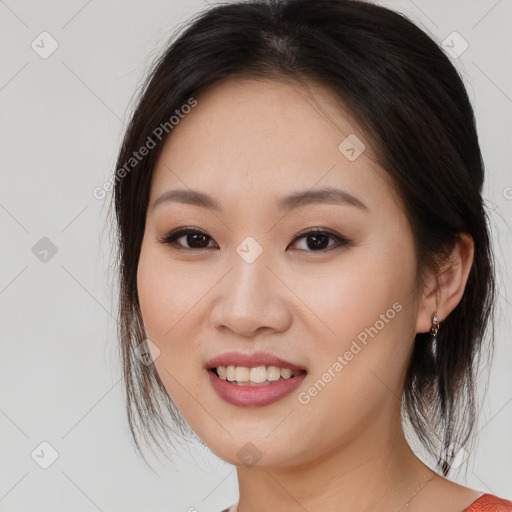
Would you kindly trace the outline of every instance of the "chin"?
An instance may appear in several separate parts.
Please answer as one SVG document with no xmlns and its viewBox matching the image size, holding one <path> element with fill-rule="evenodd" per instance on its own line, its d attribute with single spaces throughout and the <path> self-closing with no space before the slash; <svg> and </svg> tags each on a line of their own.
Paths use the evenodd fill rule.
<svg viewBox="0 0 512 512">
<path fill-rule="evenodd" d="M 293 440 L 291 436 L 285 435 L 286 442 L 281 438 L 268 439 L 263 436 L 252 436 L 246 433 L 238 435 L 232 431 L 232 438 L 227 434 L 213 438 L 210 433 L 201 439 L 215 455 L 226 462 L 235 466 L 250 468 L 284 468 L 309 462 L 309 458 L 304 451 L 304 437 L 301 435 L 302 443 Z M 300 448 L 300 452 L 296 449 Z"/>
</svg>

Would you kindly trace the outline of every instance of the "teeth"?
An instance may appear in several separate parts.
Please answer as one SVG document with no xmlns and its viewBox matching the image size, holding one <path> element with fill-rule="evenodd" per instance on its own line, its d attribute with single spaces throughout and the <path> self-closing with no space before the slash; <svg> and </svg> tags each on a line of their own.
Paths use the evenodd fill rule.
<svg viewBox="0 0 512 512">
<path fill-rule="evenodd" d="M 273 366 L 271 366 L 267 368 L 267 380 L 272 381 L 278 381 L 281 376 L 281 372 L 280 368 Z"/>
<path fill-rule="evenodd" d="M 288 368 L 281 368 L 274 366 L 264 367 L 266 366 L 252 367 L 253 368 L 230 365 L 231 366 L 218 366 L 216 369 L 219 377 L 230 382 L 260 384 L 272 382 L 279 380 L 281 378 L 286 380 L 301 373 L 301 371 L 293 371 Z"/>
<path fill-rule="evenodd" d="M 249 381 L 250 373 L 250 369 L 246 367 L 236 367 L 235 372 L 235 380 L 238 382 L 242 382 Z"/>
<path fill-rule="evenodd" d="M 223 367 L 221 368 L 225 368 L 226 374 L 226 379 L 229 381 L 235 381 L 235 366 L 231 366 L 233 365 L 227 367 Z"/>
<path fill-rule="evenodd" d="M 265 366 L 259 366 L 261 367 L 251 368 L 249 373 L 249 377 L 247 380 L 254 383 L 262 383 L 266 381 L 267 379 L 267 371 Z"/>
<path fill-rule="evenodd" d="M 287 368 L 282 368 L 280 372 L 282 377 L 285 379 L 291 378 L 292 372 L 291 370 Z"/>
</svg>

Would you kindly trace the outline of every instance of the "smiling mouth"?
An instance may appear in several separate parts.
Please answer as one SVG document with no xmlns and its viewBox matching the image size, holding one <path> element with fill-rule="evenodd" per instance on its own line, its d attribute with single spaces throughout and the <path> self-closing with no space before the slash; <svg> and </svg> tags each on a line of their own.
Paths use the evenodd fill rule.
<svg viewBox="0 0 512 512">
<path fill-rule="evenodd" d="M 284 381 L 289 380 L 306 373 L 306 370 L 292 370 L 288 368 L 273 366 L 269 366 L 247 367 L 230 365 L 228 366 L 218 366 L 210 369 L 216 376 L 230 384 L 240 386 L 266 386 L 274 384 L 280 381 Z"/>
</svg>

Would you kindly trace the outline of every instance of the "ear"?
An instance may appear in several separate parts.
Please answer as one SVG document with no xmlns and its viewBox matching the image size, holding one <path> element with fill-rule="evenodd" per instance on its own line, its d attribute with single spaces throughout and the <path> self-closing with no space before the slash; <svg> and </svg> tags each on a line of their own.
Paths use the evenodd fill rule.
<svg viewBox="0 0 512 512">
<path fill-rule="evenodd" d="M 463 295 L 469 274 L 472 266 L 474 254 L 474 241 L 468 233 L 459 233 L 457 241 L 449 256 L 449 262 L 445 263 L 438 276 L 438 282 L 436 282 L 435 276 L 431 275 L 420 299 L 416 320 L 416 333 L 429 332 L 432 326 L 432 315 L 437 311 L 439 322 L 443 322 L 459 303 Z"/>
</svg>

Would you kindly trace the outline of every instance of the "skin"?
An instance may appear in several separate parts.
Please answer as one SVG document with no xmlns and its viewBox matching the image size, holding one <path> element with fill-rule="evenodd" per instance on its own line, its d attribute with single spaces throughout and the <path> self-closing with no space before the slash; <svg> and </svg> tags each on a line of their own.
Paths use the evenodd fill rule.
<svg viewBox="0 0 512 512">
<path fill-rule="evenodd" d="M 473 256 L 473 239 L 462 234 L 437 288 L 432 275 L 423 290 L 417 287 L 417 265 L 409 223 L 385 171 L 375 162 L 370 141 L 331 91 L 316 83 L 231 78 L 216 83 L 198 96 L 198 104 L 175 128 L 165 144 L 154 172 L 137 277 L 141 310 L 146 334 L 161 351 L 154 364 L 171 398 L 193 430 L 222 459 L 237 466 L 241 512 L 286 511 L 398 511 L 416 494 L 407 510 L 425 512 L 462 510 L 483 494 L 436 475 L 414 455 L 404 439 L 400 422 L 400 397 L 415 333 L 430 331 L 435 310 L 441 323 L 462 298 Z M 227 351 L 271 353 L 306 369 L 308 373 L 299 389 L 276 403 L 259 408 L 242 408 L 225 403 L 211 387 L 205 365 L 208 360 Z M 307 405 L 299 402 L 298 393 L 307 390 L 351 345 L 352 341 L 398 302 L 402 308 Z M 341 188 L 365 202 L 366 210 L 347 204 L 309 204 L 284 214 L 276 209 L 277 199 L 289 193 L 326 186 Z M 189 204 L 163 201 L 154 209 L 154 201 L 169 189 L 196 189 L 212 195 L 223 206 L 220 212 Z M 159 240 L 179 227 L 193 227 L 205 233 L 204 249 L 190 249 L 184 236 L 172 246 Z M 294 240 L 301 231 L 312 227 L 337 233 L 351 241 L 347 246 L 326 238 L 327 251 L 319 251 L 306 237 Z M 352 162 L 337 148 L 349 133 L 363 141 L 367 149 Z M 263 251 L 253 263 L 247 263 L 235 250 L 248 235 L 256 239 Z M 245 466 L 237 454 L 250 441 L 262 455 L 254 466 Z"/>
</svg>

